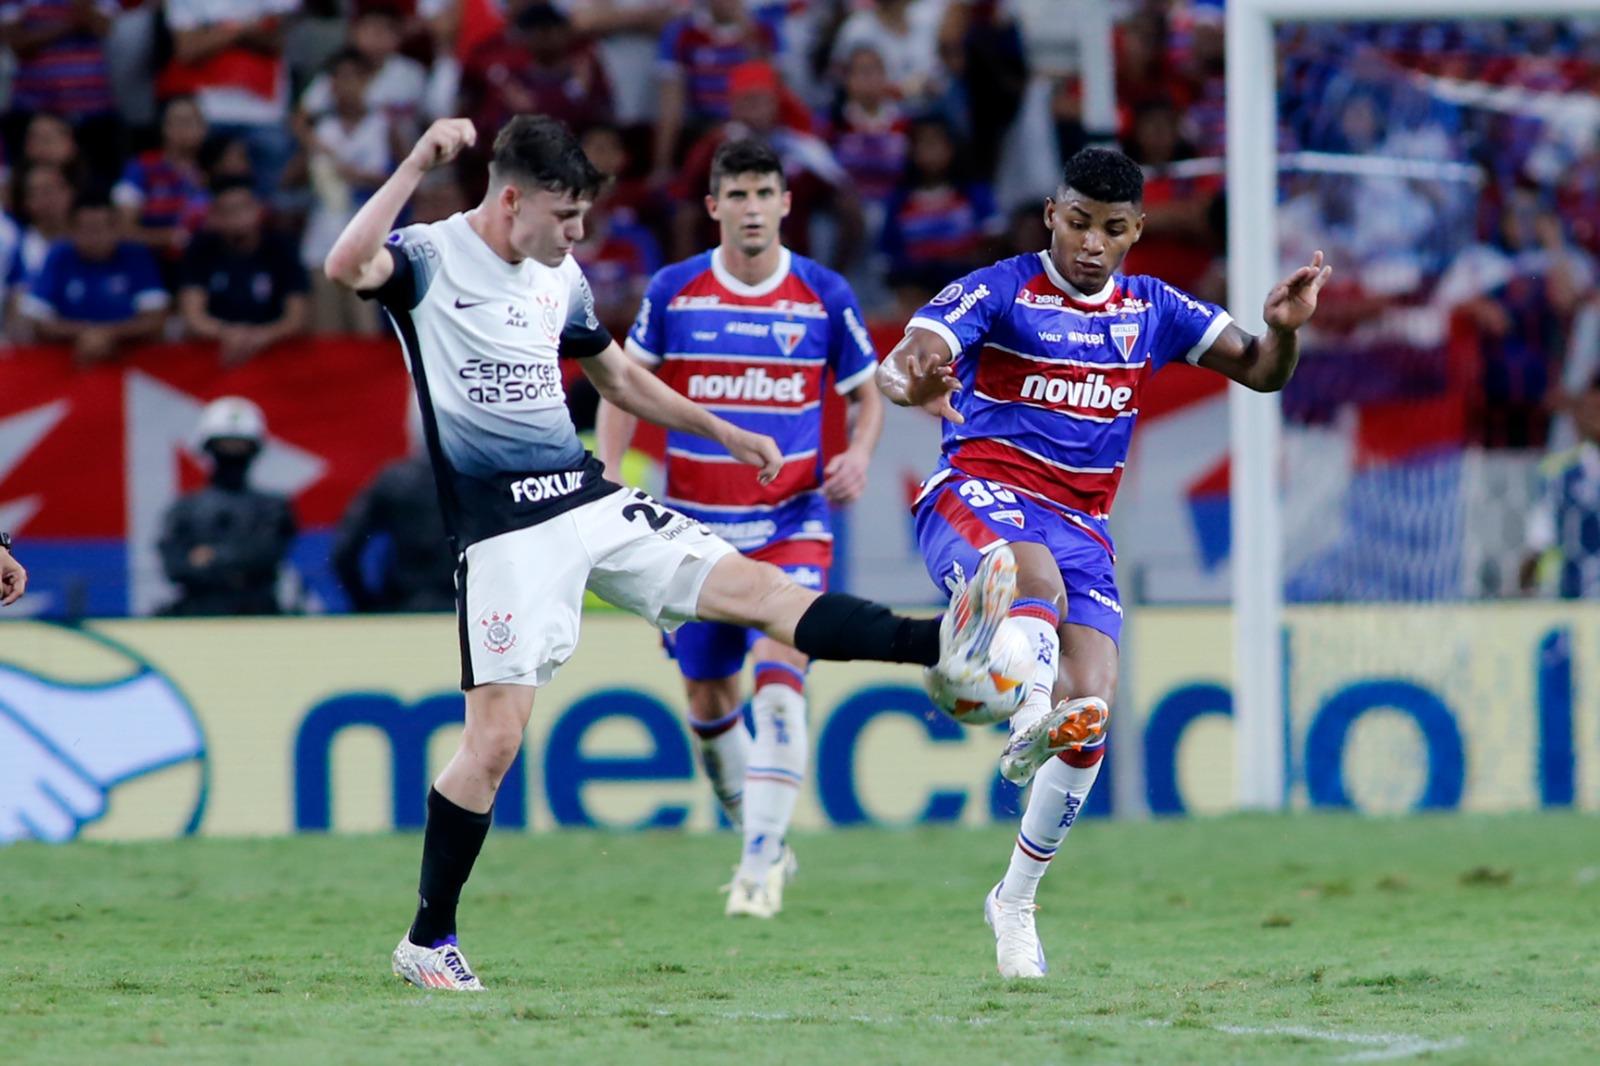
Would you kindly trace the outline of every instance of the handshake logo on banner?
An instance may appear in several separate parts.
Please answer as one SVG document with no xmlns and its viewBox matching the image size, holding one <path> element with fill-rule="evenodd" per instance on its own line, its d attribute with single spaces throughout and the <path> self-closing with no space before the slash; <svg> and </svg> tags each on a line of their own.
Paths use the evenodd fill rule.
<svg viewBox="0 0 1600 1066">
<path fill-rule="evenodd" d="M 0 663 L 0 845 L 23 840 L 58 842 L 74 839 L 84 826 L 106 815 L 113 792 L 123 784 L 204 756 L 204 743 L 200 728 L 186 701 L 165 677 L 143 665 L 131 676 L 107 684 L 81 685 L 46 679 Z M 176 834 L 184 829 L 180 814 L 172 819 Z M 197 790 L 189 790 L 184 802 L 198 802 Z"/>
</svg>

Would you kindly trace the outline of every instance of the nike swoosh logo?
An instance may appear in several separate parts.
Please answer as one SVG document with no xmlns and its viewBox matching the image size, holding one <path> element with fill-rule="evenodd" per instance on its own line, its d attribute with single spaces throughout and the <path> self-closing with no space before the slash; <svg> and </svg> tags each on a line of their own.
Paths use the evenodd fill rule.
<svg viewBox="0 0 1600 1066">
<path fill-rule="evenodd" d="M 455 309 L 467 309 L 491 302 L 487 300 L 464 302 L 459 296 L 454 303 Z"/>
</svg>

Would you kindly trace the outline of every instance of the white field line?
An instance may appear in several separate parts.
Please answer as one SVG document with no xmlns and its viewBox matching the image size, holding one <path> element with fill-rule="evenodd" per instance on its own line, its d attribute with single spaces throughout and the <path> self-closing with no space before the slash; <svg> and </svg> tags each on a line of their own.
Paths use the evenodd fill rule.
<svg viewBox="0 0 1600 1066">
<path fill-rule="evenodd" d="M 1317 1029 L 1299 1026 L 1244 1026 L 1223 1024 L 1209 1027 L 1216 1031 L 1232 1035 L 1269 1036 L 1286 1036 L 1331 1043 L 1356 1045 L 1368 1049 L 1341 1056 L 1336 1062 L 1367 1062 L 1392 1061 L 1432 1052 L 1440 1052 L 1458 1049 L 1468 1043 L 1464 1037 L 1430 1039 L 1411 1034 L 1370 1034 Z M 1172 1023 L 1163 1021 L 1152 1021 L 1146 1024 L 1164 1027 Z"/>
</svg>

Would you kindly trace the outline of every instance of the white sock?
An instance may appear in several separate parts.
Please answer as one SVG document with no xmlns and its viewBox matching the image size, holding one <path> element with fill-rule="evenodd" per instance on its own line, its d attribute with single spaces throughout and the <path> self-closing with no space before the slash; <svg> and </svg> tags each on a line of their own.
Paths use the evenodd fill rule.
<svg viewBox="0 0 1600 1066">
<path fill-rule="evenodd" d="M 781 858 L 784 838 L 789 828 L 808 760 L 809 747 L 802 673 L 787 664 L 764 662 L 756 665 L 756 691 L 751 704 L 755 730 L 744 786 L 744 847 L 738 876 L 758 880 Z"/>
<path fill-rule="evenodd" d="M 732 824 L 738 826 L 742 824 L 742 793 L 750 749 L 750 736 L 743 726 L 742 706 L 721 719 L 711 722 L 703 722 L 691 719 L 690 726 L 696 737 L 699 759 L 718 801 Z"/>
<path fill-rule="evenodd" d="M 1081 809 L 1100 771 L 1103 748 L 1095 750 L 1092 763 L 1086 766 L 1070 765 L 1058 757 L 1049 759 L 1035 774 L 1009 866 L 997 894 L 1001 900 L 1017 903 L 1032 903 L 1039 883 Z"/>
<path fill-rule="evenodd" d="M 1059 614 L 1054 606 L 1046 601 L 1035 599 L 1019 599 L 1011 606 L 1010 617 L 1027 635 L 1036 652 L 1035 671 L 1022 707 L 1011 720 L 1018 727 L 1028 724 L 1053 708 L 1052 693 L 1057 676 L 1059 655 Z"/>
</svg>

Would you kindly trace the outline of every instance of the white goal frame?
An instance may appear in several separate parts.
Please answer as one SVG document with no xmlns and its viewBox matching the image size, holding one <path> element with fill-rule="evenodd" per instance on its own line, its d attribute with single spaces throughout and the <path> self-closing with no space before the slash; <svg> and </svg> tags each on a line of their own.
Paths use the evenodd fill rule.
<svg viewBox="0 0 1600 1066">
<path fill-rule="evenodd" d="M 1275 30 L 1278 22 L 1518 19 L 1594 14 L 1596 0 L 1522 0 L 1514 6 L 1503 0 L 1228 0 L 1225 13 L 1227 230 L 1229 303 L 1242 328 L 1259 333 L 1264 327 L 1261 302 L 1278 277 L 1277 202 L 1277 96 Z M 1237 806 L 1244 809 L 1282 809 L 1287 801 L 1287 697 L 1284 661 L 1280 468 L 1281 406 L 1278 394 L 1258 394 L 1233 383 L 1229 399 L 1231 567 L 1233 597 L 1235 784 Z"/>
</svg>

